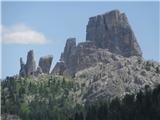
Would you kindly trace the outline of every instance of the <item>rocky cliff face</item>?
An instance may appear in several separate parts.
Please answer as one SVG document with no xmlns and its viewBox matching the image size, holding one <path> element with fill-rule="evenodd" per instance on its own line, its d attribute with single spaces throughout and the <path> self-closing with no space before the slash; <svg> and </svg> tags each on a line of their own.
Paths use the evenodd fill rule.
<svg viewBox="0 0 160 120">
<path fill-rule="evenodd" d="M 20 76 L 25 76 L 26 74 L 25 65 L 21 56 L 20 61 L 20 71 L 19 72 Z"/>
<path fill-rule="evenodd" d="M 123 97 L 125 94 L 136 93 L 147 85 L 154 87 L 158 84 L 160 84 L 160 65 L 158 62 L 150 61 L 146 61 L 141 58 L 142 57 L 133 56 L 129 58 L 127 58 L 120 56 L 115 55 L 109 52 L 104 53 L 109 55 L 107 56 L 110 58 L 109 63 L 100 62 L 96 65 L 92 67 L 87 68 L 77 72 L 75 76 L 77 76 L 75 78 L 82 87 L 81 96 L 80 98 L 84 101 L 93 101 L 98 99 L 118 97 Z"/>
<path fill-rule="evenodd" d="M 125 14 L 117 10 L 113 10 L 113 11 L 100 15 L 90 18 L 88 23 L 86 32 L 87 32 L 86 38 L 86 42 L 83 42 L 76 45 L 76 41 L 74 37 L 67 40 L 66 45 L 63 52 L 59 62 L 57 63 L 52 72 L 52 74 L 68 74 L 73 75 L 82 88 L 81 90 L 80 99 L 84 101 L 90 101 L 103 98 L 107 98 L 116 97 L 116 96 L 120 97 L 127 93 L 133 93 L 137 92 L 146 85 L 150 85 L 152 87 L 160 83 L 159 78 L 160 80 L 160 64 L 157 62 L 149 61 L 145 61 L 142 56 L 142 53 L 131 27 Z"/>
<path fill-rule="evenodd" d="M 142 56 L 142 53 L 140 48 L 138 44 L 135 36 L 130 25 L 129 24 L 127 17 L 124 13 L 122 13 L 118 10 L 113 10 L 113 11 L 100 15 L 95 16 L 90 18 L 88 23 L 86 33 L 87 33 L 86 38 L 87 41 L 94 41 L 97 47 L 100 48 L 106 48 L 113 53 L 119 54 L 126 57 L 135 56 Z"/>
<path fill-rule="evenodd" d="M 36 70 L 36 63 L 34 59 L 34 54 L 33 50 L 30 50 L 27 55 L 27 61 L 25 65 L 23 61 L 21 57 L 20 59 L 20 64 L 21 68 L 19 73 L 21 77 L 22 76 L 27 76 L 34 75 L 34 74 Z"/>
<path fill-rule="evenodd" d="M 27 57 L 27 61 L 25 67 L 27 77 L 29 75 L 34 75 L 34 73 L 36 70 L 36 63 L 34 58 L 34 54 L 33 50 L 30 50 L 28 53 Z"/>
<path fill-rule="evenodd" d="M 64 73 L 72 74 L 72 75 L 76 73 L 77 71 L 82 70 L 89 67 L 94 65 L 99 62 L 107 63 L 111 59 L 106 53 L 106 51 L 109 51 L 114 54 L 120 55 L 125 57 L 136 56 L 142 56 L 142 53 L 134 34 L 128 22 L 126 15 L 117 10 L 113 10 L 113 11 L 100 15 L 93 17 L 90 18 L 88 23 L 87 28 L 86 42 L 80 43 L 76 46 L 76 40 L 75 38 L 71 38 L 67 39 L 67 40 L 64 50 L 60 59 L 62 61 L 63 61 L 66 67 L 64 71 Z M 61 69 L 56 66 L 56 67 L 52 73 L 54 74 L 55 69 Z"/>
<path fill-rule="evenodd" d="M 64 75 L 65 74 L 66 66 L 63 61 L 59 61 L 61 62 L 57 62 L 51 73 L 51 74 L 58 75 Z"/>
<path fill-rule="evenodd" d="M 64 51 L 61 56 L 61 61 L 64 61 L 65 65 L 68 70 L 66 71 L 70 71 L 68 72 L 73 73 L 74 72 L 76 68 L 75 69 L 76 61 L 76 55 L 75 57 L 76 51 L 76 38 L 69 38 L 68 40 L 67 38 L 66 44 L 64 50 Z"/>
<path fill-rule="evenodd" d="M 30 50 L 27 55 L 27 60 L 25 65 L 22 58 L 20 58 L 20 70 L 19 75 L 23 77 L 30 76 L 36 76 L 43 73 L 45 74 L 49 74 L 50 69 L 52 62 L 53 57 L 49 55 L 44 57 L 41 57 L 39 61 L 39 65 L 36 69 L 36 62 L 34 58 L 34 51 L 32 50 Z"/>
<path fill-rule="evenodd" d="M 43 73 L 49 74 L 52 62 L 53 56 L 43 56 L 45 57 L 41 57 L 39 61 L 39 66 L 42 70 Z"/>
<path fill-rule="evenodd" d="M 57 74 L 60 75 L 70 75 L 74 76 L 75 80 L 81 87 L 80 99 L 90 101 L 95 100 L 100 98 L 115 97 L 117 96 L 120 97 L 127 93 L 137 92 L 146 85 L 153 87 L 157 84 L 160 84 L 160 64 L 157 62 L 149 61 L 145 61 L 142 56 L 142 53 L 135 36 L 128 22 L 127 18 L 125 14 L 118 11 L 119 10 L 115 10 L 110 12 L 90 18 L 88 23 L 87 28 L 86 42 L 82 42 L 76 45 L 76 38 L 68 38 L 63 52 L 60 57 L 60 61 L 56 64 L 51 73 L 53 75 Z M 21 57 L 20 62 L 21 67 L 20 74 L 22 76 L 29 76 L 33 74 L 36 75 L 45 73 L 49 74 L 50 69 L 52 60 L 52 57 L 44 57 L 40 58 L 39 65 L 36 71 L 36 65 L 34 59 L 33 51 L 29 51 L 27 59 L 27 63 L 25 65 Z"/>
<path fill-rule="evenodd" d="M 2 120 L 22 120 L 18 117 L 20 116 L 9 114 L 2 114 L 1 117 Z"/>
</svg>

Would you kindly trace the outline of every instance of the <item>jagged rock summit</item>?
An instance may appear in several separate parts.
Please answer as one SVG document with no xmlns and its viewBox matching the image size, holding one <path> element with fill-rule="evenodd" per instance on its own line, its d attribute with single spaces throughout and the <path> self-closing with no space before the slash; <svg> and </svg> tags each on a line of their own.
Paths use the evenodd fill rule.
<svg viewBox="0 0 160 120">
<path fill-rule="evenodd" d="M 86 33 L 86 42 L 78 43 L 80 44 L 76 45 L 76 38 L 69 38 L 67 39 L 65 47 L 60 59 L 61 62 L 57 63 L 55 68 L 52 70 L 52 74 L 58 74 L 58 70 L 62 75 L 62 73 L 66 74 L 70 74 L 74 75 L 77 71 L 82 70 L 91 66 L 93 66 L 97 64 L 95 63 L 101 62 L 106 63 L 111 62 L 111 58 L 109 58 L 108 53 L 109 52 L 113 53 L 114 54 L 120 55 L 124 57 L 128 57 L 135 56 L 142 57 L 142 53 L 135 36 L 133 31 L 132 30 L 127 18 L 125 14 L 120 12 L 119 10 L 114 10 L 104 14 L 93 17 L 90 18 L 87 26 Z"/>
<path fill-rule="evenodd" d="M 30 76 L 35 76 L 43 73 L 48 74 L 49 74 L 50 69 L 53 57 L 51 55 L 45 56 L 40 58 L 39 63 L 39 65 L 36 69 L 36 62 L 34 58 L 34 51 L 32 50 L 30 50 L 27 55 L 27 60 L 25 65 L 21 56 L 20 61 L 20 70 L 19 75 L 23 77 Z"/>
<path fill-rule="evenodd" d="M 126 57 L 135 56 L 142 56 L 142 53 L 135 36 L 133 31 L 130 25 L 129 24 L 127 17 L 124 13 L 122 13 L 118 10 L 114 10 L 104 14 L 95 16 L 90 18 L 87 26 L 86 35 L 86 40 L 89 41 L 94 41 L 97 47 L 100 48 L 106 48 L 113 53 L 119 54 Z"/>
<path fill-rule="evenodd" d="M 39 65 L 36 69 L 36 64 L 34 58 L 33 50 L 29 51 L 27 57 L 27 61 L 25 65 L 21 57 L 20 60 L 20 65 L 21 67 L 20 72 L 20 76 L 27 76 L 43 74 L 60 75 L 65 75 L 74 76 L 75 81 L 81 86 L 81 90 L 79 95 L 77 99 L 81 101 L 93 101 L 99 99 L 106 98 L 121 97 L 128 93 L 133 93 L 137 92 L 141 89 L 146 85 L 150 85 L 152 87 L 160 83 L 160 66 L 159 62 L 150 61 L 146 61 L 143 59 L 141 50 L 138 44 L 137 40 L 125 14 L 117 10 L 113 10 L 104 14 L 93 17 L 90 18 L 87 26 L 86 35 L 86 41 L 76 44 L 76 38 L 68 38 L 66 42 L 64 50 L 59 60 L 50 73 L 50 69 L 53 57 L 52 56 L 40 57 Z"/>
</svg>

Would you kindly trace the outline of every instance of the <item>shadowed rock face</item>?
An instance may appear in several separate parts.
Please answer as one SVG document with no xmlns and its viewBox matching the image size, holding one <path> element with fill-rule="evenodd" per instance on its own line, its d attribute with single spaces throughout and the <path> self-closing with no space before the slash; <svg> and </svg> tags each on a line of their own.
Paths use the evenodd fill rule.
<svg viewBox="0 0 160 120">
<path fill-rule="evenodd" d="M 49 55 L 51 56 L 45 56 L 40 58 L 39 62 L 39 66 L 42 70 L 43 73 L 49 74 L 49 73 L 51 66 L 53 58 L 53 56 Z"/>
<path fill-rule="evenodd" d="M 22 76 L 25 76 L 26 75 L 25 66 L 24 62 L 23 61 L 22 57 L 20 57 L 20 70 L 19 74 Z"/>
<path fill-rule="evenodd" d="M 27 77 L 29 75 L 33 75 L 36 70 L 36 63 L 34 59 L 34 54 L 33 50 L 31 50 L 28 52 L 26 66 L 25 64 L 26 73 Z"/>
<path fill-rule="evenodd" d="M 36 63 L 34 59 L 34 54 L 33 50 L 30 50 L 27 55 L 27 61 L 25 65 L 23 61 L 21 57 L 20 59 L 20 64 L 21 68 L 19 73 L 21 77 L 22 76 L 27 76 L 34 75 L 34 74 L 36 70 Z"/>
<path fill-rule="evenodd" d="M 113 10 L 113 11 L 100 15 L 93 17 L 90 18 L 87 26 L 86 35 L 86 40 L 89 41 L 94 41 L 97 47 L 100 48 L 107 48 L 110 52 L 114 53 L 119 54 L 126 57 L 135 56 L 142 56 L 142 53 L 140 48 L 138 44 L 135 36 L 128 22 L 127 16 L 123 13 L 122 13 L 118 10 Z"/>
</svg>

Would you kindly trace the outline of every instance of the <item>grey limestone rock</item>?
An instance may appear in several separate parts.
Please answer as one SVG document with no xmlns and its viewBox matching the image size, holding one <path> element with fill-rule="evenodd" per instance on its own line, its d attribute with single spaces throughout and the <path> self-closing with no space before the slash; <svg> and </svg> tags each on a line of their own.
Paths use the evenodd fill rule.
<svg viewBox="0 0 160 120">
<path fill-rule="evenodd" d="M 58 75 L 63 75 L 66 69 L 66 67 L 63 61 L 59 61 L 61 62 L 57 62 L 54 68 L 51 73 L 51 74 Z"/>
<path fill-rule="evenodd" d="M 64 51 L 61 56 L 60 60 L 64 62 L 66 69 L 67 67 L 66 71 L 69 71 L 67 72 L 73 74 L 75 72 L 76 56 L 75 57 L 76 51 L 76 38 L 68 38 L 66 42 L 66 44 L 64 50 Z"/>
<path fill-rule="evenodd" d="M 34 75 L 34 73 L 36 70 L 36 63 L 34 57 L 34 52 L 35 51 L 31 50 L 28 52 L 26 66 L 25 64 L 26 74 L 27 76 L 32 75 Z"/>
<path fill-rule="evenodd" d="M 39 63 L 39 65 L 36 69 L 36 63 L 34 57 L 34 51 L 32 50 L 30 50 L 27 55 L 27 60 L 25 65 L 23 61 L 21 57 L 20 59 L 20 68 L 19 75 L 23 77 L 34 76 L 36 76 L 43 73 L 48 74 L 49 74 L 50 69 L 52 62 L 53 57 L 51 55 L 45 56 L 40 58 Z"/>
<path fill-rule="evenodd" d="M 61 56 L 60 60 L 63 61 L 66 67 L 65 71 L 70 74 L 73 75 L 78 71 L 86 68 L 92 66 L 96 65 L 96 63 L 101 62 L 102 62 L 106 63 L 111 61 L 112 60 L 116 60 L 116 56 L 112 55 L 113 54 L 121 55 L 122 56 L 126 57 L 137 56 L 142 57 L 142 53 L 135 36 L 128 22 L 128 20 L 125 14 L 120 12 L 119 10 L 114 10 L 107 13 L 93 17 L 90 18 L 88 23 L 86 32 L 87 32 L 86 38 L 86 42 L 79 43 L 76 47 L 76 39 L 74 38 L 68 38 L 65 46 L 64 51 Z M 114 59 L 110 58 L 114 57 Z M 107 53 L 110 52 L 112 53 Z"/>
<path fill-rule="evenodd" d="M 43 72 L 40 66 L 38 66 L 35 74 L 38 75 L 43 73 Z"/>
<path fill-rule="evenodd" d="M 135 93 L 142 89 L 147 85 L 151 86 L 151 88 L 153 88 L 158 84 L 160 84 L 160 74 L 155 70 L 160 66 L 160 62 L 150 61 L 146 61 L 142 59 L 139 57 L 135 56 L 128 58 L 120 56 L 114 55 L 117 57 L 117 61 L 113 60 L 109 63 L 99 62 L 96 66 L 92 66 L 88 68 L 81 70 L 76 73 L 76 79 L 80 85 L 80 86 L 84 85 L 82 89 L 82 100 L 93 101 L 99 99 L 105 98 L 105 99 L 109 98 L 118 97 L 122 97 L 126 94 L 131 93 Z M 146 68 L 146 66 L 150 66 L 150 69 Z M 141 59 L 141 63 L 140 64 L 139 59 Z"/>
<path fill-rule="evenodd" d="M 84 101 L 93 101 L 97 99 L 107 98 L 120 97 L 128 93 L 136 93 L 146 85 L 150 85 L 152 87 L 160 83 L 160 63 L 152 61 L 146 61 L 143 59 L 141 50 L 139 46 L 136 38 L 125 14 L 117 10 L 114 10 L 107 13 L 90 18 L 87 26 L 87 30 L 86 41 L 76 44 L 76 38 L 68 38 L 63 52 L 61 55 L 60 60 L 55 66 L 50 74 L 57 75 L 66 75 L 64 74 L 74 75 L 76 82 L 82 86 L 80 95 L 80 99 Z M 27 62 L 25 65 L 21 57 L 20 62 L 21 68 L 20 75 L 30 75 L 35 74 L 49 73 L 53 57 L 41 57 L 39 62 L 39 66 L 36 71 L 36 65 L 34 59 L 33 51 L 31 50 L 28 54 L 27 58 Z"/>
<path fill-rule="evenodd" d="M 63 54 L 62 53 L 61 60 L 66 62 L 66 64 L 70 64 L 70 61 L 69 60 L 71 56 L 75 54 L 76 44 L 76 38 L 68 38 L 66 42 L 66 43 Z"/>
<path fill-rule="evenodd" d="M 86 35 L 86 40 L 89 41 L 93 41 L 95 42 L 97 47 L 100 48 L 106 48 L 110 51 L 114 53 L 119 54 L 126 57 L 135 56 L 142 56 L 142 53 L 137 41 L 137 40 L 131 27 L 129 24 L 127 17 L 124 13 L 122 13 L 118 10 L 114 10 L 104 14 L 95 16 L 90 18 L 87 26 Z"/>
<path fill-rule="evenodd" d="M 23 61 L 22 57 L 20 57 L 20 71 L 19 72 L 20 76 L 23 76 L 24 78 L 25 74 L 26 76 L 25 65 Z"/>
<path fill-rule="evenodd" d="M 26 76 L 30 76 L 35 74 L 34 73 L 36 70 L 36 63 L 34 59 L 34 54 L 33 50 L 30 50 L 27 55 L 27 61 L 25 65 L 23 61 L 21 57 L 20 59 L 20 65 L 21 69 L 20 67 L 20 73 L 19 71 L 20 76 L 24 76 L 22 77 Z"/>
<path fill-rule="evenodd" d="M 49 74 L 52 62 L 53 58 L 53 56 L 49 55 L 47 56 L 41 57 L 39 61 L 39 66 L 41 69 L 43 73 Z"/>
</svg>

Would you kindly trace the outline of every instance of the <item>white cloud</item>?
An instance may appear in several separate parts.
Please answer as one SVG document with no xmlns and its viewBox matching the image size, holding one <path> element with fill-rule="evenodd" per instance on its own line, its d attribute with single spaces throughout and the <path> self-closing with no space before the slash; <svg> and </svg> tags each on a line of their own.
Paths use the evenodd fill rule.
<svg viewBox="0 0 160 120">
<path fill-rule="evenodd" d="M 31 27 L 25 25 L 25 24 L 20 23 L 9 27 L 3 26 L 1 26 L 1 30 L 0 30 L 2 37 L 2 42 L 5 43 L 10 44 L 8 43 L 21 44 L 43 44 L 47 43 L 47 40 L 43 33 L 33 30 Z"/>
</svg>

